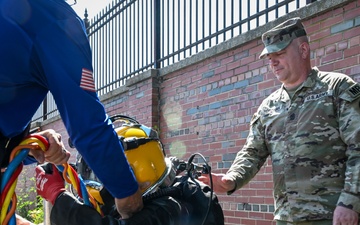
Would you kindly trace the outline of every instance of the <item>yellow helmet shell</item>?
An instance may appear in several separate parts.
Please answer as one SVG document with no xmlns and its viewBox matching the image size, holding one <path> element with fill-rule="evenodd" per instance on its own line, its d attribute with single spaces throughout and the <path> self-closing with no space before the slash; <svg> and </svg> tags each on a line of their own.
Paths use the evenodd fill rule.
<svg viewBox="0 0 360 225">
<path fill-rule="evenodd" d="M 118 136 L 121 136 L 125 138 L 135 137 L 140 138 L 144 138 L 148 137 L 144 130 L 140 129 L 140 126 L 136 126 L 135 128 L 135 125 L 131 126 L 131 125 L 124 125 L 120 127 L 115 129 Z"/>
<path fill-rule="evenodd" d="M 150 141 L 150 142 L 141 146 L 136 149 L 125 151 L 125 154 L 129 163 L 133 170 L 142 192 L 145 192 L 147 188 L 151 187 L 153 185 L 163 176 L 166 171 L 166 165 L 164 160 L 164 156 L 160 150 L 161 148 L 160 144 L 156 141 Z M 147 181 L 149 183 L 146 185 Z"/>
<path fill-rule="evenodd" d="M 147 140 L 136 148 L 124 151 L 128 162 L 132 168 L 136 178 L 138 182 L 143 195 L 145 195 L 151 192 L 164 182 L 163 181 L 167 175 L 169 169 L 165 160 L 165 156 L 164 151 L 162 145 L 156 135 L 156 138 L 152 137 L 149 137 L 149 132 L 144 131 L 144 125 L 132 124 L 127 124 L 115 129 L 116 133 L 125 140 L 138 139 L 138 140 L 142 139 Z M 153 136 L 156 132 L 146 127 L 145 128 L 151 130 Z"/>
</svg>

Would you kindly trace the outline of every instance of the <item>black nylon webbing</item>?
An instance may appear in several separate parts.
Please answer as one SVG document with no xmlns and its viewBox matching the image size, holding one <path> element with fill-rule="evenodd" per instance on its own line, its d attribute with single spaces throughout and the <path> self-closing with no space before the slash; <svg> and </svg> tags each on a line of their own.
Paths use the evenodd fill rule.
<svg viewBox="0 0 360 225">
<path fill-rule="evenodd" d="M 124 151 L 135 149 L 139 147 L 139 146 L 147 143 L 151 141 L 159 141 L 159 139 L 155 138 L 135 138 L 131 139 L 126 139 L 127 149 Z"/>
<path fill-rule="evenodd" d="M 5 136 L 0 132 L 0 152 L 1 150 L 0 159 L 0 164 L 1 168 L 5 168 L 8 165 L 11 152 L 22 140 L 24 137 L 28 135 L 30 128 L 30 124 L 23 132 L 16 136 L 12 138 L 9 138 Z"/>
</svg>

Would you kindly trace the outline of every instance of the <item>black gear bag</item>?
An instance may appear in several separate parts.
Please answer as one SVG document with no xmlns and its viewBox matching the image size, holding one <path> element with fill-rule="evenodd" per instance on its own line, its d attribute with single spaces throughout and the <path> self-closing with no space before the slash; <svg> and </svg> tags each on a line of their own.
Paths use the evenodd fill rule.
<svg viewBox="0 0 360 225">
<path fill-rule="evenodd" d="M 182 207 L 185 207 L 189 213 L 189 219 L 187 225 L 224 225 L 224 217 L 222 209 L 219 203 L 216 195 L 214 194 L 209 186 L 191 177 L 185 176 L 177 177 L 173 187 L 178 187 L 181 191 L 181 199 L 180 197 Z"/>
<path fill-rule="evenodd" d="M 129 219 L 121 220 L 121 224 L 126 225 L 139 225 L 143 224 L 150 225 L 224 225 L 224 217 L 222 209 L 215 194 L 211 192 L 211 190 L 209 186 L 191 177 L 185 175 L 176 177 L 174 183 L 171 187 L 160 189 L 156 192 L 149 195 L 144 198 L 144 209 Z"/>
</svg>

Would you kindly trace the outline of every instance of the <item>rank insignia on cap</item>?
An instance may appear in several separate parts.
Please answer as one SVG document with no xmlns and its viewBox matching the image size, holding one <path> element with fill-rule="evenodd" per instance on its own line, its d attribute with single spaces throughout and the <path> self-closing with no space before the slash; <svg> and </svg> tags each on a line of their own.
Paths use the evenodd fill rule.
<svg viewBox="0 0 360 225">
<path fill-rule="evenodd" d="M 264 44 L 264 48 L 261 53 L 259 58 L 263 58 L 265 55 L 283 50 L 295 39 L 299 37 L 305 36 L 307 35 L 303 25 L 300 18 L 296 17 L 288 20 L 282 23 L 277 26 L 266 32 L 262 36 L 262 40 Z"/>
</svg>

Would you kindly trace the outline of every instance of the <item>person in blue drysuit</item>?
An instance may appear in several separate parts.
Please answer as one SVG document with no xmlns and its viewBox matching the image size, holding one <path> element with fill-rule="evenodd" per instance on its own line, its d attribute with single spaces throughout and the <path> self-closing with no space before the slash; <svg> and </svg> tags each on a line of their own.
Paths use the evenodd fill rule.
<svg viewBox="0 0 360 225">
<path fill-rule="evenodd" d="M 122 218 L 130 218 L 132 214 L 141 210 L 143 205 L 138 183 L 124 155 L 122 145 L 117 136 L 103 106 L 98 98 L 93 80 L 91 51 L 83 23 L 66 1 L 62 0 L 0 0 L 0 25 L 1 29 L 0 44 L 0 131 L 1 168 L 6 168 L 8 161 L 9 149 L 9 141 L 13 147 L 19 143 L 15 140 L 25 135 L 33 116 L 49 91 L 53 96 L 63 122 L 74 145 L 107 189 L 115 199 L 116 206 Z"/>
</svg>

